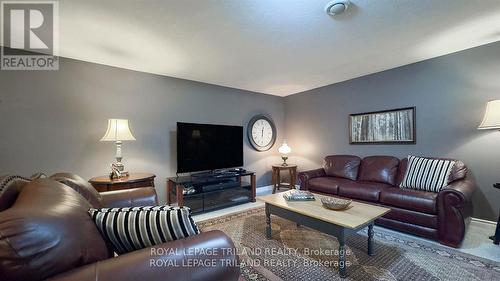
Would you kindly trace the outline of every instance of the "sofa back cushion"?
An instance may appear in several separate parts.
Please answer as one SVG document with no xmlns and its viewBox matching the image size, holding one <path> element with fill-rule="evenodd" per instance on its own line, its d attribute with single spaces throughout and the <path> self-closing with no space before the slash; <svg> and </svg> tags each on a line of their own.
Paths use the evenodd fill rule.
<svg viewBox="0 0 500 281">
<path fill-rule="evenodd" d="M 21 280 L 26 281 L 41 280 L 77 267 L 112 257 L 111 253 L 107 248 L 106 244 L 88 213 L 91 206 L 83 197 L 72 189 L 60 183 L 50 179 L 39 179 L 27 183 L 19 193 L 15 202 L 10 208 L 0 212 L 0 274 L 3 280 Z"/>
<path fill-rule="evenodd" d="M 323 167 L 327 176 L 344 178 L 352 180 L 356 180 L 358 176 L 359 167 L 362 159 L 357 156 L 347 155 L 332 155 L 325 157 Z"/>
<path fill-rule="evenodd" d="M 72 173 L 57 173 L 50 176 L 50 178 L 61 183 L 66 185 L 71 188 L 77 192 L 82 196 L 95 208 L 100 208 L 102 204 L 101 203 L 102 199 L 99 193 L 89 182 L 77 175 Z"/>
<path fill-rule="evenodd" d="M 449 183 L 459 180 L 461 180 L 465 178 L 467 174 L 467 170 L 468 170 L 464 162 L 463 162 L 459 160 L 455 160 L 455 164 L 453 168 L 449 177 Z"/>
<path fill-rule="evenodd" d="M 464 162 L 461 161 L 448 158 L 447 158 L 426 157 L 426 158 L 433 159 L 448 160 L 452 160 L 456 162 L 452 169 L 447 182 L 451 183 L 455 181 L 464 179 L 467 175 L 468 169 Z M 403 180 L 406 173 L 407 168 L 408 164 L 408 158 L 403 158 L 400 162 L 398 174 L 397 185 L 399 186 Z"/>
<path fill-rule="evenodd" d="M 366 181 L 377 182 L 393 185 L 396 185 L 397 175 L 398 173 L 399 159 L 395 157 L 389 156 L 370 156 L 362 159 L 359 173 L 358 180 Z"/>
</svg>

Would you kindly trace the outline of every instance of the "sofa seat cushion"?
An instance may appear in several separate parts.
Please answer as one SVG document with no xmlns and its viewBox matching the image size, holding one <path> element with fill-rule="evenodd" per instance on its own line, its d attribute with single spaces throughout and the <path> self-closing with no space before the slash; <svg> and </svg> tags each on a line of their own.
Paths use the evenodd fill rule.
<svg viewBox="0 0 500 281">
<path fill-rule="evenodd" d="M 308 190 L 315 191 L 328 194 L 338 194 L 338 188 L 340 184 L 352 182 L 352 181 L 346 179 L 331 177 L 317 177 L 319 178 L 314 178 L 309 180 Z"/>
<path fill-rule="evenodd" d="M 380 198 L 380 202 L 386 205 L 398 207 L 405 209 L 432 214 L 437 214 L 437 209 L 436 205 L 438 193 L 415 190 L 407 189 L 402 189 L 395 187 L 382 191 Z"/>
<path fill-rule="evenodd" d="M 357 181 L 359 182 L 350 181 L 340 185 L 338 194 L 341 196 L 366 201 L 374 202 L 378 202 L 381 191 L 390 188 L 394 188 L 390 185 L 384 184 L 382 183 Z"/>
</svg>

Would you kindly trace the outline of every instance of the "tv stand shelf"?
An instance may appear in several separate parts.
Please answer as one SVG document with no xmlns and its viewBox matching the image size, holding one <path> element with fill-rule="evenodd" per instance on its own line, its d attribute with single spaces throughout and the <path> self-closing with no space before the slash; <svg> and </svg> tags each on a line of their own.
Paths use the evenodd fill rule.
<svg viewBox="0 0 500 281">
<path fill-rule="evenodd" d="M 190 207 L 193 213 L 201 213 L 213 210 L 236 205 L 249 202 L 255 202 L 256 192 L 256 179 L 255 172 L 247 171 L 239 173 L 217 174 L 202 176 L 184 176 L 167 178 L 167 204 L 172 205 L 175 201 L 180 206 L 186 206 Z M 245 177 L 250 177 L 250 183 L 241 180 Z M 186 193 L 186 191 L 191 191 L 191 193 Z"/>
</svg>

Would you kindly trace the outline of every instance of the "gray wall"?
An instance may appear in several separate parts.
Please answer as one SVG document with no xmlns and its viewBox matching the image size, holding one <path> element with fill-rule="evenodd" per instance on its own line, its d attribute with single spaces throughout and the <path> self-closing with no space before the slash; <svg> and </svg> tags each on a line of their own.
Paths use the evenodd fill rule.
<svg viewBox="0 0 500 281">
<path fill-rule="evenodd" d="M 294 152 L 289 162 L 297 162 L 302 170 L 319 166 L 324 155 L 340 153 L 352 153 L 360 156 L 382 154 L 404 157 L 409 154 L 450 157 L 463 160 L 470 168 L 480 187 L 474 198 L 475 217 L 494 220 L 500 205 L 500 191 L 492 188 L 491 184 L 500 180 L 500 133 L 496 131 L 477 131 L 477 126 L 481 120 L 487 100 L 500 98 L 500 42 L 458 53 L 316 89 L 284 98 L 275 97 L 228 88 L 66 59 L 62 59 L 60 71 L 0 71 L 0 174 L 17 174 L 28 175 L 36 171 L 51 173 L 58 171 L 73 171 L 86 178 L 107 173 L 114 156 L 114 143 L 98 142 L 105 130 L 107 118 L 126 118 L 131 120 L 132 130 L 138 141 L 124 143 L 124 162 L 129 170 L 151 172 L 157 175 L 156 186 L 161 199 L 165 196 L 165 177 L 175 175 L 175 127 L 177 121 L 240 125 L 245 125 L 253 115 L 261 113 L 269 114 L 276 122 L 278 129 L 278 145 L 285 135 Z M 401 107 L 417 106 L 417 145 L 348 145 L 348 114 Z M 245 139 L 245 167 L 258 172 L 258 186 L 270 184 L 270 165 L 280 161 L 276 145 L 270 152 L 260 153 L 252 150 Z"/>
<path fill-rule="evenodd" d="M 110 142 L 98 142 L 105 132 L 108 118 L 129 118 L 136 141 L 124 143 L 123 151 L 126 168 L 131 171 L 153 172 L 157 175 L 156 186 L 161 199 L 165 197 L 165 177 L 176 175 L 175 134 L 177 121 L 237 125 L 246 125 L 253 115 L 263 113 L 272 117 L 277 125 L 279 144 L 284 125 L 284 104 L 281 98 L 195 82 L 137 72 L 67 59 L 62 59 L 59 71 L 0 71 L 0 174 L 14 174 L 29 175 L 35 171 L 50 173 L 61 171 L 75 172 L 87 179 L 93 176 L 107 174 L 110 163 L 114 160 L 115 146 Z M 250 148 L 245 137 L 244 155 L 246 168 L 257 171 L 259 186 L 270 184 L 270 164 L 281 161 L 274 148 L 270 152 L 259 153 Z"/>
<path fill-rule="evenodd" d="M 479 188 L 474 197 L 475 217 L 492 220 L 496 220 L 500 206 L 500 190 L 493 189 L 492 184 L 500 181 L 500 133 L 496 131 L 478 131 L 477 126 L 481 122 L 487 100 L 500 98 L 500 42 L 359 78 L 290 96 L 285 99 L 286 123 L 286 137 L 295 155 L 291 160 L 299 163 L 301 170 L 316 167 L 321 164 L 323 156 L 330 154 L 354 154 L 362 156 L 382 154 L 404 157 L 410 154 L 426 156 L 437 156 L 461 159 L 468 165 L 478 184 Z M 348 132 L 348 114 L 404 107 L 417 106 L 417 145 L 349 145 Z"/>
</svg>

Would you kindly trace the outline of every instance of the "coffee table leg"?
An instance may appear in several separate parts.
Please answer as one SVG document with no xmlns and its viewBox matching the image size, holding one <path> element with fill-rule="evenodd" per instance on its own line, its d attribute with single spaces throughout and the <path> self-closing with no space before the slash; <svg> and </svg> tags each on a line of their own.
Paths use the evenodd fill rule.
<svg viewBox="0 0 500 281">
<path fill-rule="evenodd" d="M 374 243 L 373 240 L 374 232 L 373 227 L 373 223 L 368 226 L 368 254 L 369 256 L 373 256 L 374 255 L 373 244 Z"/>
<path fill-rule="evenodd" d="M 265 208 L 266 218 L 266 235 L 267 239 L 271 239 L 272 235 L 271 222 L 271 216 L 269 208 L 269 206 L 266 202 Z"/>
<path fill-rule="evenodd" d="M 341 278 L 345 278 L 347 277 L 346 270 L 346 265 L 345 246 L 345 240 L 344 235 L 339 235 L 339 237 L 337 238 L 339 242 L 339 274 Z"/>
</svg>

